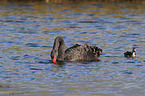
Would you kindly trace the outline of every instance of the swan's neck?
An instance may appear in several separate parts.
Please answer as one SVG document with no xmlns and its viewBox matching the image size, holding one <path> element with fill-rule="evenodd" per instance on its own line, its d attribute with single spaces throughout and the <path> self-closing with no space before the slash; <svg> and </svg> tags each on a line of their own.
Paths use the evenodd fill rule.
<svg viewBox="0 0 145 96">
<path fill-rule="evenodd" d="M 54 50 L 56 51 L 56 56 L 57 54 L 56 59 L 56 60 L 60 61 L 64 61 L 64 57 L 65 49 L 65 43 L 62 37 L 59 36 L 55 39 L 53 49 Z M 59 46 L 58 47 L 58 45 L 59 45 Z"/>
</svg>

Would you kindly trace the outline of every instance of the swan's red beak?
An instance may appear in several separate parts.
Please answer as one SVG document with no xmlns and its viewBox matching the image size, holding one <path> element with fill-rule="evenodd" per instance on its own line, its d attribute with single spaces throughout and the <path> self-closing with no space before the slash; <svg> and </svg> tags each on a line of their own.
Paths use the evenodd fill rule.
<svg viewBox="0 0 145 96">
<path fill-rule="evenodd" d="M 53 63 L 56 63 L 56 56 L 54 56 L 54 58 L 52 60 Z"/>
</svg>

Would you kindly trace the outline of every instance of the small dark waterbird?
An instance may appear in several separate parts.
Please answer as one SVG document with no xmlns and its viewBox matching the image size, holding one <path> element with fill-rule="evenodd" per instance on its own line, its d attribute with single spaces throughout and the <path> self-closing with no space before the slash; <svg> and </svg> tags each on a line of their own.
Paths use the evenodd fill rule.
<svg viewBox="0 0 145 96">
<path fill-rule="evenodd" d="M 59 37 L 56 37 L 54 43 L 53 48 L 51 52 L 51 56 L 52 62 L 56 63 L 58 61 L 94 61 L 98 60 L 98 58 L 101 54 L 102 53 L 102 49 L 101 49 L 96 46 L 91 46 L 93 45 L 89 46 L 88 44 L 81 45 L 77 44 L 65 50 L 65 43 L 62 37 L 61 36 L 57 36 Z"/>
<path fill-rule="evenodd" d="M 129 58 L 130 57 L 135 57 L 136 55 L 136 48 L 134 48 L 133 47 L 132 52 L 128 51 L 124 53 L 124 56 Z"/>
</svg>

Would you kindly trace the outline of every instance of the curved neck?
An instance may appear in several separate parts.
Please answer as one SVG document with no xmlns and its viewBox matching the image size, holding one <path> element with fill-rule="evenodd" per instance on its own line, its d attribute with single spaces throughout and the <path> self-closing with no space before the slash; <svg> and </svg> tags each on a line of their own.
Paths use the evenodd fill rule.
<svg viewBox="0 0 145 96">
<path fill-rule="evenodd" d="M 56 38 L 54 42 L 53 49 L 54 50 L 56 51 L 56 56 L 57 54 L 56 59 L 56 60 L 60 61 L 64 61 L 65 45 L 65 43 L 62 37 L 60 36 L 56 37 Z M 58 46 L 59 44 L 59 48 Z M 54 55 L 55 55 L 55 54 L 54 53 Z"/>
</svg>

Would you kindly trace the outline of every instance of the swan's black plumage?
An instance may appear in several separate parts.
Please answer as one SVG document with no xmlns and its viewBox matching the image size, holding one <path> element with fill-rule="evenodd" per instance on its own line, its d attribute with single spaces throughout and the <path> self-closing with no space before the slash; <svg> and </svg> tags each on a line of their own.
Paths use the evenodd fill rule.
<svg viewBox="0 0 145 96">
<path fill-rule="evenodd" d="M 91 46 L 93 45 L 89 46 L 88 44 L 81 45 L 77 44 L 65 50 L 65 43 L 62 37 L 60 36 L 56 37 L 56 38 L 54 42 L 53 48 L 51 52 L 51 55 L 52 61 L 55 56 L 57 62 L 58 61 L 91 61 L 98 60 L 98 58 L 101 54 L 102 53 L 102 49 L 101 49 L 96 46 Z M 59 44 L 59 48 L 58 46 Z"/>
<path fill-rule="evenodd" d="M 55 57 L 57 61 L 64 61 L 65 47 L 65 43 L 62 37 L 60 36 L 56 37 L 56 38 L 54 42 L 53 48 L 51 52 L 51 58 L 53 59 Z M 58 46 L 59 44 L 59 48 Z"/>
<path fill-rule="evenodd" d="M 132 52 L 128 51 L 124 53 L 124 56 L 127 57 L 135 57 L 136 55 L 136 48 L 134 48 L 133 47 Z"/>
</svg>

